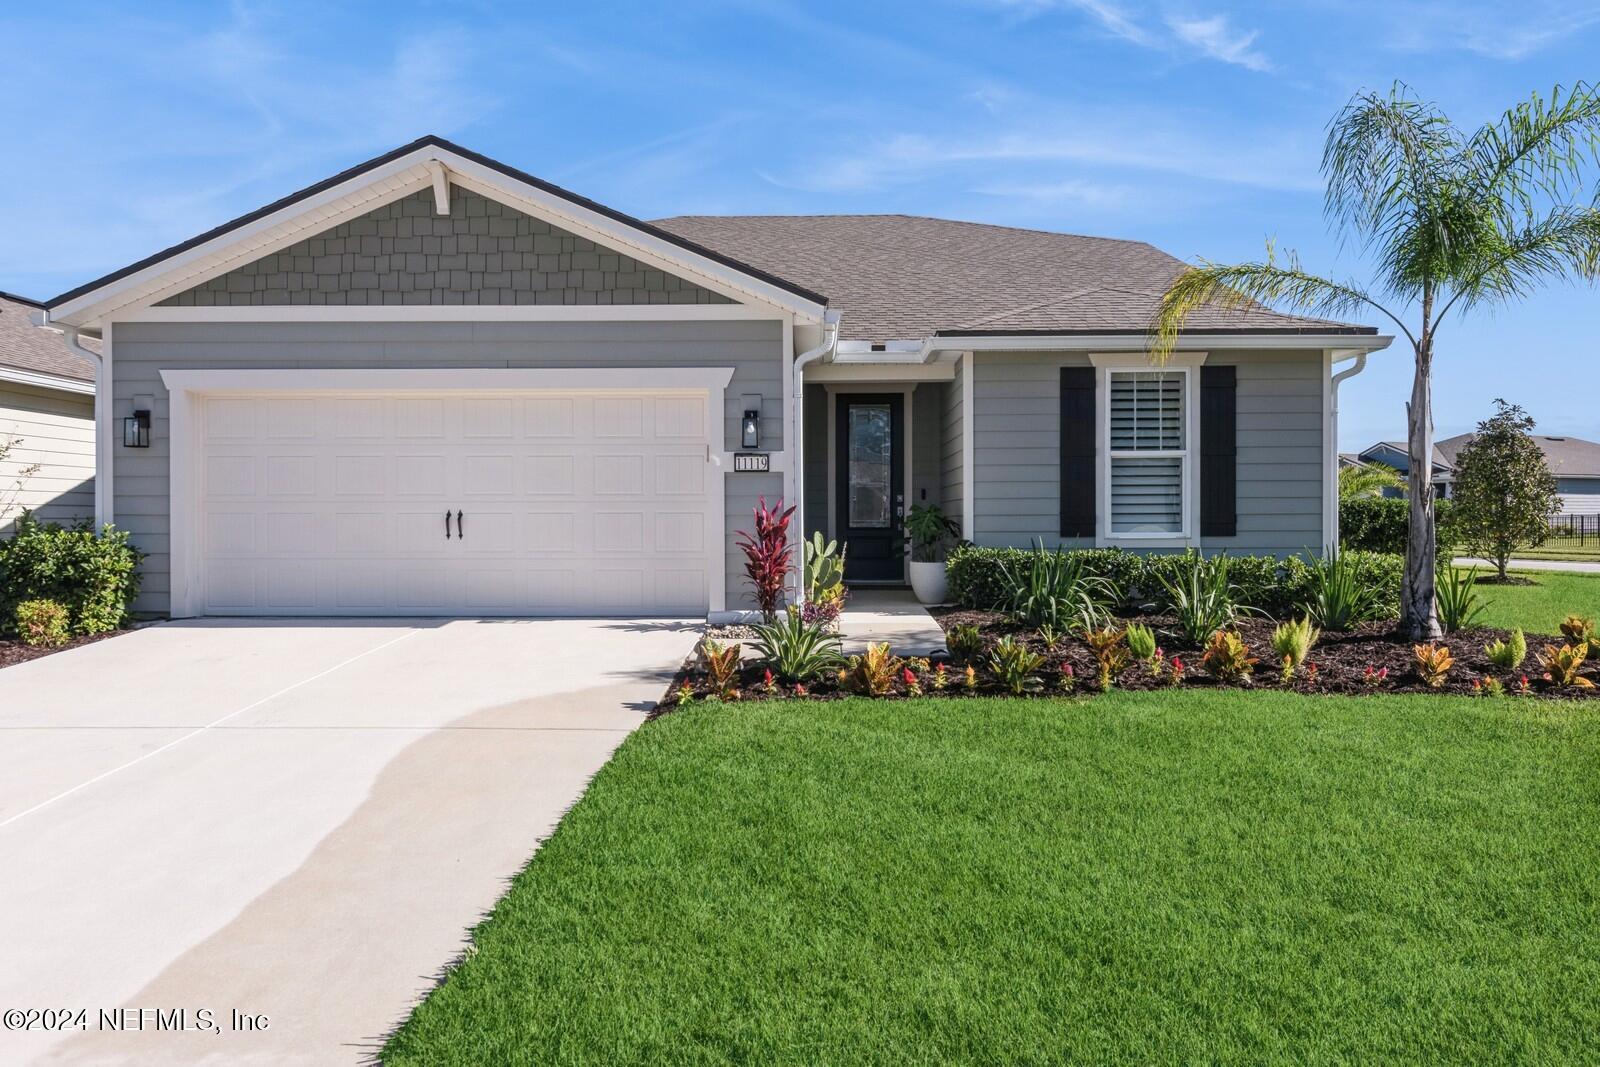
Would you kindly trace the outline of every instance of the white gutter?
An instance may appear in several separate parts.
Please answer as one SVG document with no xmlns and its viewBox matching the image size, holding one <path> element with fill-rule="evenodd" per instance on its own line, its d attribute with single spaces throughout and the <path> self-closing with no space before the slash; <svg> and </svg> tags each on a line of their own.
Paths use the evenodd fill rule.
<svg viewBox="0 0 1600 1067">
<path fill-rule="evenodd" d="M 823 339 L 819 345 L 795 356 L 792 364 L 793 382 L 792 387 L 794 426 L 790 450 L 795 467 L 794 478 L 798 499 L 792 502 L 796 508 L 795 523 L 802 544 L 796 583 L 796 602 L 803 600 L 805 592 L 803 585 L 804 543 L 807 539 L 804 510 L 805 486 L 804 447 L 805 433 L 803 368 L 833 351 L 838 344 L 840 313 L 834 310 L 824 312 Z"/>
<path fill-rule="evenodd" d="M 934 336 L 924 340 L 922 352 L 925 359 L 941 351 L 1146 351 L 1149 347 L 1148 334 L 1075 334 L 1032 335 Z M 1197 350 L 1240 349 L 1336 349 L 1368 352 L 1386 348 L 1394 341 L 1391 335 L 1348 334 L 1264 334 L 1187 334 L 1179 336 L 1178 347 Z"/>
<path fill-rule="evenodd" d="M 1366 367 L 1369 354 L 1367 350 L 1355 351 L 1353 365 L 1331 376 L 1329 390 L 1329 424 L 1326 440 L 1330 442 L 1331 485 L 1323 506 L 1328 509 L 1328 521 L 1325 525 L 1325 532 L 1331 530 L 1329 550 L 1336 551 L 1340 542 L 1338 496 L 1338 475 L 1339 469 L 1338 450 L 1339 386 L 1345 380 L 1360 374 Z M 1341 361 L 1348 356 L 1336 354 L 1335 361 Z"/>
<path fill-rule="evenodd" d="M 80 342 L 79 327 L 51 322 L 48 309 L 29 315 L 36 326 L 60 331 L 64 344 L 72 354 L 91 363 L 95 369 L 93 416 L 95 451 L 95 475 L 94 496 L 95 530 L 103 528 L 109 510 L 110 482 L 109 459 L 111 444 L 101 415 L 106 404 L 107 370 L 101 354 L 85 348 Z"/>
</svg>

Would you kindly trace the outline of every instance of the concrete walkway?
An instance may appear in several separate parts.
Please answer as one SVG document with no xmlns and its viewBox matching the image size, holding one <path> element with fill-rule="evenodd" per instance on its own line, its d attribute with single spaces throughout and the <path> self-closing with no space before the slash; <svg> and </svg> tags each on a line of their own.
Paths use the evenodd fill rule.
<svg viewBox="0 0 1600 1067">
<path fill-rule="evenodd" d="M 1508 570 L 1554 571 L 1593 574 L 1600 574 L 1600 562 L 1591 561 L 1541 560 L 1527 560 L 1513 559 L 1508 562 Z M 1454 562 L 1457 567 L 1477 567 L 1481 570 L 1493 571 L 1496 567 L 1491 561 L 1466 557 L 1457 557 Z"/>
<path fill-rule="evenodd" d="M 465 937 L 660 693 L 698 636 L 699 624 L 613 621 L 240 620 L 165 624 L 0 671 L 0 1006 L 87 1009 L 87 1033 L 0 1032 L 0 1063 L 331 1064 L 366 1061 L 465 945 Z M 98 1012 L 178 1009 L 210 1011 L 223 1032 L 166 1033 L 146 1013 L 143 1032 L 106 1032 Z M 233 1011 L 266 1018 L 267 1030 L 234 1031 Z"/>
<path fill-rule="evenodd" d="M 845 654 L 850 655 L 862 653 L 869 643 L 888 642 L 895 654 L 903 656 L 930 656 L 946 652 L 943 629 L 908 589 L 868 588 L 852 588 L 840 620 L 840 633 Z"/>
</svg>

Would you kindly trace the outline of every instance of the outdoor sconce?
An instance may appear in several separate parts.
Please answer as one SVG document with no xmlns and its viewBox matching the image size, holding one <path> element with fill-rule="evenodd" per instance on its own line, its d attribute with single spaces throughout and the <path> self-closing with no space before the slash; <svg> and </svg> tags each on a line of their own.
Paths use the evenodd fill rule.
<svg viewBox="0 0 1600 1067">
<path fill-rule="evenodd" d="M 150 410 L 135 410 L 132 415 L 123 419 L 124 433 L 124 446 L 130 448 L 150 448 L 150 437 L 151 415 Z"/>
<path fill-rule="evenodd" d="M 741 443 L 743 448 L 753 449 L 759 446 L 759 411 L 754 409 L 748 409 L 743 412 L 741 427 Z"/>
</svg>

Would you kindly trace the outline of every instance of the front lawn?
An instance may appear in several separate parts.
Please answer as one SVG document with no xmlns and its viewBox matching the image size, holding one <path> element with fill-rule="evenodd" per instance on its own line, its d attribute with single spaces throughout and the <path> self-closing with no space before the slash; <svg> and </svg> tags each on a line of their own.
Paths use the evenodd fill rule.
<svg viewBox="0 0 1600 1067">
<path fill-rule="evenodd" d="M 385 1063 L 876 1062 L 1235 1062 L 1579 1062 L 1590 1054 L 1600 1021 L 1600 712 L 1592 703 L 1394 696 L 1355 698 L 1187 689 L 1069 701 L 966 699 L 696 705 L 648 724 L 627 741 L 475 935 L 475 949 L 388 1043 Z"/>
<path fill-rule="evenodd" d="M 1535 585 L 1504 585 L 1480 584 L 1476 588 L 1487 609 L 1479 621 L 1482 626 L 1507 629 L 1520 627 L 1530 634 L 1559 634 L 1559 623 L 1571 613 L 1593 617 L 1600 616 L 1600 574 L 1541 571 L 1513 572 L 1515 577 L 1531 580 Z"/>
</svg>

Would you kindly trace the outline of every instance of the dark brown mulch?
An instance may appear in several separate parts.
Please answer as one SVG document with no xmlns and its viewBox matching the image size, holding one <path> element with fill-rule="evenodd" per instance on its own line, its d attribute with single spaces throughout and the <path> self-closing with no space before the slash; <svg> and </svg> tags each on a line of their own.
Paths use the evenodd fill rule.
<svg viewBox="0 0 1600 1067">
<path fill-rule="evenodd" d="M 0 668 L 8 667 L 59 652 L 104 640 L 132 630 L 119 630 L 100 634 L 81 636 L 72 639 L 65 645 L 55 648 L 31 647 L 16 639 L 0 639 Z"/>
<path fill-rule="evenodd" d="M 1285 684 L 1270 646 L 1275 620 L 1246 619 L 1236 628 L 1259 662 L 1246 688 L 1318 694 L 1412 693 L 1477 696 L 1484 679 L 1499 678 L 1507 693 L 1564 699 L 1600 699 L 1600 659 L 1591 657 L 1581 672 L 1596 688 L 1557 687 L 1546 681 L 1536 653 L 1563 640 L 1535 635 L 1527 637 L 1529 656 L 1518 671 L 1500 673 L 1489 661 L 1484 646 L 1509 637 L 1509 631 L 1481 628 L 1454 633 L 1440 643 L 1449 647 L 1456 660 L 1443 687 L 1429 688 L 1416 673 L 1414 643 L 1395 634 L 1393 621 L 1369 623 L 1347 633 L 1323 633 L 1306 664 Z M 999 613 L 964 609 L 934 608 L 931 612 L 947 632 L 957 624 L 975 624 L 983 634 L 983 652 L 973 660 L 977 684 L 970 690 L 961 684 L 967 664 L 956 660 L 947 665 L 945 690 L 934 689 L 932 670 L 919 672 L 919 683 L 926 696 L 1004 695 L 1005 690 L 996 683 L 986 666 L 989 649 L 1007 635 L 1047 658 L 1036 695 L 1093 694 L 1097 668 L 1092 652 L 1079 637 L 1063 637 L 1052 650 L 1034 630 L 1020 626 Z M 1181 638 L 1171 616 L 1145 616 L 1128 620 L 1152 627 L 1164 656 L 1160 674 L 1137 662 L 1118 674 L 1114 687 L 1134 691 L 1166 688 L 1170 683 L 1170 664 L 1176 658 L 1184 664 L 1183 687 L 1218 688 L 1221 684 L 1203 672 L 1200 647 Z M 793 687 L 779 683 L 768 689 L 763 667 L 749 663 L 740 673 L 739 700 L 794 699 Z M 689 683 L 699 700 L 707 694 L 704 671 L 694 662 L 679 672 L 653 717 L 674 709 L 680 688 Z M 806 687 L 806 699 L 835 699 L 854 695 L 833 678 L 824 678 Z M 902 680 L 890 696 L 912 695 Z"/>
<path fill-rule="evenodd" d="M 1494 574 L 1477 577 L 1475 584 L 1507 586 L 1535 586 L 1539 584 L 1536 580 L 1514 575 L 1509 575 L 1503 579 Z"/>
</svg>

